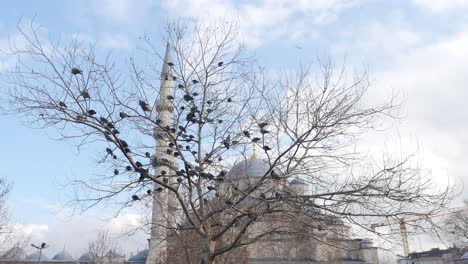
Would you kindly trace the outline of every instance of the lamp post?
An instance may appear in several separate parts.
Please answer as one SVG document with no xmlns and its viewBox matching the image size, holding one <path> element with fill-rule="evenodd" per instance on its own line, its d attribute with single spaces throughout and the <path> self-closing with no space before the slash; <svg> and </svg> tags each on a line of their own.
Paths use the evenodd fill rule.
<svg viewBox="0 0 468 264">
<path fill-rule="evenodd" d="M 42 250 L 49 247 L 49 245 L 48 245 L 44 242 L 42 242 L 40 246 L 34 245 L 36 244 L 31 244 L 31 246 L 39 250 L 39 255 L 38 262 L 42 261 L 41 260 L 42 252 Z"/>
</svg>

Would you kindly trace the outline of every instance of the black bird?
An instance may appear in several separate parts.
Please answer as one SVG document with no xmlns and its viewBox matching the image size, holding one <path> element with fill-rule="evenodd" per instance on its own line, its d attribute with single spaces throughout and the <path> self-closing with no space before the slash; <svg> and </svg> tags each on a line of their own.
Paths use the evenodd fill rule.
<svg viewBox="0 0 468 264">
<path fill-rule="evenodd" d="M 270 147 L 265 145 L 264 147 L 263 145 L 263 149 L 266 151 L 268 151 L 272 149 Z"/>
<path fill-rule="evenodd" d="M 194 79 L 194 80 L 191 81 L 195 84 L 199 83 L 199 81 Z"/>
<path fill-rule="evenodd" d="M 163 187 L 157 187 L 156 190 L 158 192 L 162 192 L 163 191 Z"/>
<path fill-rule="evenodd" d="M 264 193 L 260 193 L 260 198 L 262 199 L 266 199 L 266 194 Z"/>
<path fill-rule="evenodd" d="M 133 170 L 132 169 L 132 167 L 130 166 L 126 166 L 126 170 L 129 171 Z"/>
<path fill-rule="evenodd" d="M 113 159 L 117 159 L 117 156 L 115 155 L 112 156 Z"/>
<path fill-rule="evenodd" d="M 141 162 L 138 161 L 134 164 L 139 168 L 141 168 L 143 166 Z"/>
<path fill-rule="evenodd" d="M 270 173 L 270 174 L 272 178 L 273 179 L 277 180 L 281 179 L 280 175 L 278 175 L 273 169 Z"/>
<path fill-rule="evenodd" d="M 183 99 L 188 102 L 189 101 L 193 100 L 194 98 L 191 96 L 187 94 L 185 95 L 184 95 Z"/>
<path fill-rule="evenodd" d="M 243 132 L 244 136 L 248 137 L 249 139 L 250 137 L 250 132 L 246 130 L 244 131 Z"/>
<path fill-rule="evenodd" d="M 175 98 L 171 95 L 168 95 L 166 98 L 169 100 L 173 100 Z"/>
<path fill-rule="evenodd" d="M 119 173 L 119 172 L 116 168 L 114 171 L 114 175 L 118 175 Z"/>
<path fill-rule="evenodd" d="M 168 178 L 164 177 L 163 179 L 163 183 L 166 184 L 169 182 Z"/>
<path fill-rule="evenodd" d="M 45 249 L 46 245 L 46 243 L 44 242 L 42 243 L 41 244 L 41 248 L 44 249 Z"/>
<path fill-rule="evenodd" d="M 253 139 L 252 137 L 252 142 L 256 143 L 262 139 L 258 137 L 254 137 Z"/>
<path fill-rule="evenodd" d="M 165 175 L 167 172 L 164 170 L 162 170 L 161 173 L 161 175 Z"/>
<path fill-rule="evenodd" d="M 223 120 L 218 120 L 219 125 L 220 124 L 223 123 Z"/>
<path fill-rule="evenodd" d="M 227 175 L 227 172 L 223 170 L 219 173 L 218 177 L 223 177 Z"/>
<path fill-rule="evenodd" d="M 269 133 L 269 131 L 263 128 L 261 128 L 260 131 L 260 133 L 265 134 Z"/>
<path fill-rule="evenodd" d="M 106 152 L 110 155 L 114 154 L 113 153 L 113 152 L 110 148 L 106 148 Z"/>
<path fill-rule="evenodd" d="M 150 111 L 150 107 L 149 107 L 148 103 L 144 102 L 146 101 L 139 100 L 139 104 L 143 111 Z"/>
<path fill-rule="evenodd" d="M 88 111 L 88 115 L 90 115 L 91 116 L 96 114 L 96 111 L 91 109 L 91 110 Z"/>
<path fill-rule="evenodd" d="M 149 152 L 145 152 L 145 157 L 150 158 L 150 153 Z"/>
<path fill-rule="evenodd" d="M 71 71 L 73 75 L 82 74 L 82 70 L 81 70 L 78 68 L 75 67 L 71 69 Z"/>
<path fill-rule="evenodd" d="M 229 134 L 225 140 L 223 140 L 223 144 L 228 150 L 230 147 L 230 136 Z"/>
<path fill-rule="evenodd" d="M 119 114 L 120 118 L 122 118 L 123 119 L 128 117 L 128 115 L 124 112 L 120 112 Z"/>
<path fill-rule="evenodd" d="M 166 63 L 171 67 L 173 67 L 175 65 L 171 62 Z"/>
<path fill-rule="evenodd" d="M 106 118 L 102 117 L 99 118 L 100 123 L 105 124 L 109 123 L 108 122 L 108 120 Z"/>
<path fill-rule="evenodd" d="M 128 148 L 124 148 L 124 152 L 127 153 L 131 153 L 131 150 Z"/>
<path fill-rule="evenodd" d="M 171 78 L 175 81 L 178 79 L 176 78 L 178 77 L 174 76 Z"/>
<path fill-rule="evenodd" d="M 208 103 L 206 104 L 211 105 L 212 103 L 212 101 L 210 100 L 206 102 Z"/>
<path fill-rule="evenodd" d="M 151 195 L 152 191 L 148 189 L 147 191 L 147 195 Z"/>
<path fill-rule="evenodd" d="M 177 157 L 181 154 L 178 152 L 174 152 L 173 156 L 174 155 L 176 157 Z"/>
<path fill-rule="evenodd" d="M 225 204 L 229 206 L 233 205 L 233 204 L 230 200 L 227 200 L 226 199 Z"/>
<path fill-rule="evenodd" d="M 67 106 L 64 102 L 60 101 L 59 104 L 60 107 L 63 108 L 67 108 Z"/>
<path fill-rule="evenodd" d="M 112 129 L 116 127 L 111 123 L 107 123 L 107 127 L 110 129 Z"/>
<path fill-rule="evenodd" d="M 210 191 L 214 191 L 218 189 L 217 188 L 213 186 L 209 186 L 206 188 Z"/>
<path fill-rule="evenodd" d="M 186 128 L 184 126 L 180 126 L 178 127 L 180 131 L 185 132 L 186 132 Z"/>
<path fill-rule="evenodd" d="M 175 144 L 171 142 L 171 143 L 168 144 L 169 147 L 174 147 L 175 145 Z"/>
<path fill-rule="evenodd" d="M 113 129 L 112 132 L 114 134 L 120 134 L 120 133 L 117 129 Z"/>
<path fill-rule="evenodd" d="M 184 89 L 184 85 L 180 84 L 178 84 L 178 88 L 182 89 L 183 87 Z"/>
<path fill-rule="evenodd" d="M 263 123 L 260 123 L 257 125 L 261 128 L 263 128 L 269 124 L 266 122 L 261 122 Z"/>
<path fill-rule="evenodd" d="M 182 111 L 186 109 L 184 108 L 186 107 L 182 106 L 180 108 Z"/>
<path fill-rule="evenodd" d="M 200 95 L 196 92 L 195 92 L 191 95 L 196 96 Z"/>
<path fill-rule="evenodd" d="M 194 155 L 195 155 L 199 152 L 195 151 L 190 152 Z"/>
<path fill-rule="evenodd" d="M 162 122 L 160 119 L 156 119 L 155 123 L 158 125 Z"/>
<path fill-rule="evenodd" d="M 213 109 L 207 109 L 207 111 L 206 109 L 207 113 L 212 113 L 213 111 Z"/>
<path fill-rule="evenodd" d="M 177 181 L 179 184 L 183 182 L 183 179 L 179 177 L 178 179 L 177 177 Z"/>
<path fill-rule="evenodd" d="M 122 146 L 122 147 L 127 148 L 128 147 L 128 143 L 124 140 L 120 139 L 122 140 L 119 141 Z"/>
<path fill-rule="evenodd" d="M 188 145 L 186 145 L 185 148 L 186 150 L 190 150 L 190 146 Z"/>
<path fill-rule="evenodd" d="M 223 64 L 222 60 L 221 62 L 218 62 L 218 66 L 222 66 Z"/>
<path fill-rule="evenodd" d="M 85 90 L 81 92 L 81 96 L 85 99 L 90 99 L 90 95 L 89 95 L 88 91 Z"/>
<path fill-rule="evenodd" d="M 166 154 L 171 155 L 172 154 L 172 150 L 168 149 L 166 149 Z"/>
<path fill-rule="evenodd" d="M 137 195 L 133 194 L 135 195 L 132 195 L 132 200 L 135 201 L 140 200 L 140 199 Z"/>
<path fill-rule="evenodd" d="M 227 102 L 232 102 L 232 100 L 233 99 L 229 98 L 228 97 Z"/>
</svg>

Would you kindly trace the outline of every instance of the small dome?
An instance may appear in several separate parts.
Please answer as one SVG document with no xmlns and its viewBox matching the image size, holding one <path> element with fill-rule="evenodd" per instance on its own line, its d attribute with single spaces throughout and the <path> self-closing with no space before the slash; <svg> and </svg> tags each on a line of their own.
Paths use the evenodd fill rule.
<svg viewBox="0 0 468 264">
<path fill-rule="evenodd" d="M 55 255 L 52 259 L 52 260 L 59 261 L 74 261 L 74 258 L 67 252 L 63 250 L 63 251 Z"/>
<path fill-rule="evenodd" d="M 26 257 L 26 253 L 24 250 L 17 246 L 16 246 L 6 251 L 1 257 L 0 255 L 0 259 L 5 260 L 24 260 Z"/>
<path fill-rule="evenodd" d="M 40 253 L 41 252 L 37 251 L 33 253 L 32 253 L 27 256 L 26 255 L 26 260 L 35 261 L 39 261 L 39 257 Z M 45 252 L 42 252 L 40 258 L 41 262 L 42 260 L 46 260 L 49 258 L 43 253 Z"/>
<path fill-rule="evenodd" d="M 78 259 L 78 261 L 89 262 L 93 261 L 93 257 L 91 253 L 89 252 L 82 254 Z"/>
<path fill-rule="evenodd" d="M 250 158 L 250 159 L 245 160 L 234 165 L 231 169 L 227 175 L 228 178 L 235 179 L 248 178 L 252 177 L 254 178 L 263 177 L 267 172 L 270 168 L 270 165 L 265 160 L 261 159 Z"/>
<path fill-rule="evenodd" d="M 296 178 L 295 178 L 288 183 L 291 185 L 297 185 L 295 184 L 300 185 L 307 185 L 303 180 Z"/>
<path fill-rule="evenodd" d="M 123 256 L 119 254 L 114 250 L 109 250 L 107 254 L 106 253 L 106 257 L 115 258 L 122 258 Z"/>
<path fill-rule="evenodd" d="M 148 249 L 146 249 L 139 252 L 135 255 L 129 258 L 128 262 L 136 262 L 145 263 L 147 259 L 148 255 Z"/>
</svg>

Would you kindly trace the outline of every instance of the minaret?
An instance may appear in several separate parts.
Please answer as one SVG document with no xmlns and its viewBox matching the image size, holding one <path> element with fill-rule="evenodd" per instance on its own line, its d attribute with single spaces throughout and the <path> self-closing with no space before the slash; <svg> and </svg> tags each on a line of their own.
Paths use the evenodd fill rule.
<svg viewBox="0 0 468 264">
<path fill-rule="evenodd" d="M 169 146 L 171 135 L 162 128 L 169 126 L 173 126 L 172 121 L 172 117 L 174 110 L 173 102 L 167 98 L 169 95 L 174 96 L 174 91 L 172 81 L 171 52 L 170 39 L 168 39 L 161 75 L 161 85 L 159 97 L 156 103 L 157 117 L 160 121 L 159 126 L 154 129 L 153 136 L 156 141 L 156 154 L 154 159 L 155 171 L 155 176 L 160 176 L 164 170 L 170 184 L 176 184 L 174 175 L 177 168 L 177 159 L 173 156 L 166 153 Z M 147 264 L 166 264 L 171 262 L 168 259 L 168 245 L 171 240 L 167 238 L 172 234 L 172 228 L 175 224 L 175 216 L 176 202 L 174 194 L 167 190 L 161 192 L 153 191 L 153 196 L 151 226 L 151 233 Z M 155 184 L 154 188 L 159 187 Z"/>
</svg>

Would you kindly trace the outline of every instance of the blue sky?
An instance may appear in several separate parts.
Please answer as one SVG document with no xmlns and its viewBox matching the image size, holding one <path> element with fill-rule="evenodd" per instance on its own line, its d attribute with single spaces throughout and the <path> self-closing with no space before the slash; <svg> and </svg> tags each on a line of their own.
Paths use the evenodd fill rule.
<svg viewBox="0 0 468 264">
<path fill-rule="evenodd" d="M 413 0 L 409 1 L 359 0 L 309 0 L 288 1 L 284 0 L 242 1 L 177 0 L 167 1 L 98 0 L 94 1 L 6 1 L 0 10 L 0 49 L 6 49 L 9 38 L 15 38 L 18 20 L 29 21 L 34 17 L 36 22 L 44 27 L 53 39 L 61 38 L 65 39 L 77 34 L 82 38 L 95 43 L 99 51 L 110 51 L 117 57 L 123 59 L 136 52 L 139 36 L 147 35 L 160 44 L 166 22 L 195 19 L 234 19 L 238 21 L 241 35 L 251 53 L 257 57 L 260 63 L 275 72 L 297 69 L 300 63 L 313 63 L 318 56 L 328 56 L 341 63 L 346 57 L 347 67 L 369 70 L 373 86 L 371 93 L 377 95 L 395 91 L 401 92 L 406 97 L 405 117 L 383 135 L 369 138 L 364 146 L 371 151 L 381 149 L 385 143 L 397 141 L 406 146 L 419 148 L 421 164 L 432 171 L 436 180 L 450 180 L 460 185 L 468 180 L 465 158 L 468 154 L 468 111 L 466 106 L 468 73 L 468 0 Z M 115 224 L 115 230 L 119 229 L 119 221 L 126 223 L 134 220 L 134 215 L 125 215 L 110 224 L 92 220 L 98 216 L 104 218 L 106 214 L 92 213 L 70 217 L 59 208 L 71 197 L 69 191 L 61 186 L 68 177 L 88 176 L 95 172 L 94 154 L 90 154 L 92 147 L 79 153 L 71 144 L 53 140 L 54 130 L 36 130 L 25 127 L 19 116 L 0 116 L 0 147 L 0 176 L 6 177 L 15 184 L 9 201 L 12 215 L 12 222 L 32 234 L 32 239 L 46 239 L 56 242 L 55 248 L 61 248 L 59 234 L 71 226 L 88 234 L 100 227 Z M 83 249 L 83 243 L 76 242 L 67 247 L 76 254 Z M 0 54 L 0 63 L 7 64 L 9 59 Z M 90 220 L 86 230 L 79 224 Z"/>
</svg>

